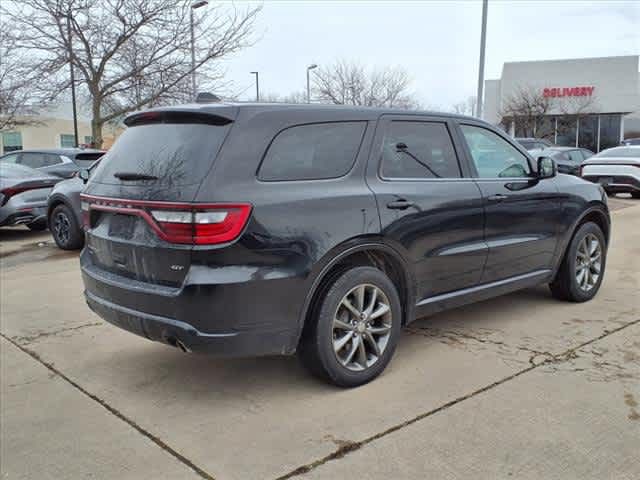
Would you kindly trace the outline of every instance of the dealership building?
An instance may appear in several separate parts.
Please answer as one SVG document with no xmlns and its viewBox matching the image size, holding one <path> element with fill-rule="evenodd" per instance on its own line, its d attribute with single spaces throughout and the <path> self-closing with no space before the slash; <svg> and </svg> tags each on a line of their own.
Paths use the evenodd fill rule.
<svg viewBox="0 0 640 480">
<path fill-rule="evenodd" d="M 610 57 L 540 61 L 510 62 L 503 65 L 501 79 L 485 81 L 484 119 L 503 128 L 516 137 L 533 136 L 547 139 L 558 145 L 587 148 L 595 152 L 617 145 L 625 138 L 640 137 L 640 55 Z"/>
</svg>

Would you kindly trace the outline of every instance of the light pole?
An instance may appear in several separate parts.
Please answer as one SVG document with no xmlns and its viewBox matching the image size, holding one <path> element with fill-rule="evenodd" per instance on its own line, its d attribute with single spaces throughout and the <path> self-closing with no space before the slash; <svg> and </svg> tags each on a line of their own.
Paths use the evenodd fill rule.
<svg viewBox="0 0 640 480">
<path fill-rule="evenodd" d="M 307 67 L 306 71 L 307 91 L 307 103 L 310 103 L 310 70 L 317 68 L 318 64 L 312 64 Z"/>
<path fill-rule="evenodd" d="M 255 75 L 256 94 L 256 102 L 259 102 L 259 72 L 255 71 L 252 71 L 251 74 Z"/>
<path fill-rule="evenodd" d="M 192 95 L 192 99 L 195 99 L 197 92 L 196 80 L 195 51 L 195 44 L 194 21 L 194 15 L 193 11 L 198 8 L 208 5 L 208 0 L 196 0 L 191 4 L 190 11 L 190 25 L 191 47 L 191 65 Z"/>
<path fill-rule="evenodd" d="M 479 69 L 476 109 L 476 117 L 482 118 L 483 102 L 484 70 L 485 62 L 486 27 L 487 21 L 487 16 L 488 0 L 483 0 L 481 35 Z"/>
<path fill-rule="evenodd" d="M 59 12 L 58 15 L 62 18 L 66 18 L 67 24 L 67 33 L 68 39 L 67 50 L 70 72 L 70 78 L 72 102 L 73 125 L 74 131 L 74 147 L 78 148 L 78 136 L 77 113 L 76 103 L 75 78 L 73 64 L 73 54 L 71 28 L 71 13 L 70 11 L 65 14 Z"/>
</svg>

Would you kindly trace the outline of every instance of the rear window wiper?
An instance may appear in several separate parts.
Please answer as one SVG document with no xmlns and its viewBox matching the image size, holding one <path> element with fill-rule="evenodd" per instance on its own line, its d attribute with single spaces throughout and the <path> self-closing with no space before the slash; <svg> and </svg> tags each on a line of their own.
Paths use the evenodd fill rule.
<svg viewBox="0 0 640 480">
<path fill-rule="evenodd" d="M 157 176 L 151 175 L 132 172 L 116 172 L 113 176 L 121 180 L 127 181 L 142 180 L 157 180 L 158 178 Z"/>
</svg>

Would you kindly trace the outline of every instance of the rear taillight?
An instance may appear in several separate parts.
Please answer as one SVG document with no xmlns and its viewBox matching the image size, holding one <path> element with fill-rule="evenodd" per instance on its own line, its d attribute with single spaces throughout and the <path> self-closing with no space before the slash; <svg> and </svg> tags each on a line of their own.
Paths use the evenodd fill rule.
<svg viewBox="0 0 640 480">
<path fill-rule="evenodd" d="M 144 219 L 157 234 L 164 240 L 171 243 L 203 245 L 209 245 L 227 243 L 237 239 L 247 224 L 252 208 L 250 204 L 211 204 L 159 202 L 136 200 L 110 199 L 82 194 L 81 199 L 83 222 L 85 229 L 89 229 L 91 221 L 91 211 L 96 210 L 138 216 Z"/>
<path fill-rule="evenodd" d="M 0 190 L 0 206 L 4 206 L 8 202 L 11 197 L 24 192 L 41 188 L 48 188 L 52 185 L 39 185 L 37 186 L 26 186 L 22 187 L 20 186 L 14 187 L 10 187 Z"/>
<path fill-rule="evenodd" d="M 151 210 L 151 215 L 166 236 L 166 240 L 175 243 L 212 244 L 226 243 L 235 240 L 245 227 L 252 206 L 244 204 L 214 207 L 208 206 L 205 210 L 195 205 L 190 210 Z"/>
</svg>

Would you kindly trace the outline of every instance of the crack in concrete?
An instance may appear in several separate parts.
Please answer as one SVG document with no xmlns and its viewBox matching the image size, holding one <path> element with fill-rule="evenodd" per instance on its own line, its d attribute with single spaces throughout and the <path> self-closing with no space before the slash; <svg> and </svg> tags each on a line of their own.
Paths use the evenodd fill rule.
<svg viewBox="0 0 640 480">
<path fill-rule="evenodd" d="M 474 341 L 479 343 L 495 345 L 504 348 L 527 352 L 532 354 L 529 360 L 529 365 L 537 365 L 544 362 L 555 355 L 548 351 L 542 351 L 519 345 L 511 345 L 503 341 L 493 340 L 481 337 L 464 332 L 453 330 L 447 330 L 432 328 L 434 327 L 409 327 L 405 329 L 408 333 L 421 335 L 432 338 L 443 337 L 456 341 L 460 338 Z M 541 362 L 536 361 L 536 358 L 541 356 L 544 360 Z"/>
<path fill-rule="evenodd" d="M 515 373 L 460 397 L 452 400 L 442 405 L 371 436 L 361 441 L 346 441 L 336 450 L 326 456 L 304 465 L 276 478 L 275 480 L 287 480 L 307 473 L 330 461 L 340 459 L 350 453 L 359 449 L 381 438 L 443 411 L 477 395 L 482 394 L 544 365 L 556 364 L 572 360 L 578 356 L 577 351 L 609 336 L 632 326 L 640 324 L 640 318 L 613 329 L 606 330 L 600 335 L 579 345 L 559 354 L 550 354 L 543 362 L 534 364 Z"/>
<path fill-rule="evenodd" d="M 104 325 L 104 322 L 94 322 L 71 327 L 67 327 L 52 331 L 46 332 L 39 332 L 36 334 L 29 336 L 21 336 L 13 337 L 11 338 L 22 345 L 27 345 L 39 339 L 54 336 L 68 332 L 80 330 L 88 327 L 99 326 Z"/>
<path fill-rule="evenodd" d="M 42 359 L 37 353 L 18 343 L 16 341 L 0 332 L 0 336 L 9 342 L 24 353 L 28 355 L 51 371 L 87 397 L 94 401 L 104 408 L 110 413 L 127 424 L 139 433 L 150 440 L 167 453 L 172 456 L 181 463 L 192 470 L 203 479 L 208 480 L 216 480 L 213 476 L 198 466 L 186 457 L 175 450 L 158 437 L 149 432 L 104 400 L 88 391 L 51 364 Z"/>
</svg>

